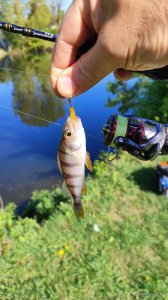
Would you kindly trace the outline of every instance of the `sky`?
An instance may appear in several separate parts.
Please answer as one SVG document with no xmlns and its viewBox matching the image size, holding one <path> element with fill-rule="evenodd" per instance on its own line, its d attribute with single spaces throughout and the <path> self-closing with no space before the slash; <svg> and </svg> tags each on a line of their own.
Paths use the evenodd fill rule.
<svg viewBox="0 0 168 300">
<path fill-rule="evenodd" d="M 71 4 L 72 0 L 63 0 L 63 5 L 62 6 L 63 10 L 65 10 L 66 11 L 70 4 Z"/>
<path fill-rule="evenodd" d="M 65 12 L 69 6 L 72 2 L 74 0 L 62 0 L 62 8 Z M 26 1 L 24 0 L 19 0 L 23 3 Z M 47 0 L 47 3 L 50 3 L 50 0 Z"/>
</svg>

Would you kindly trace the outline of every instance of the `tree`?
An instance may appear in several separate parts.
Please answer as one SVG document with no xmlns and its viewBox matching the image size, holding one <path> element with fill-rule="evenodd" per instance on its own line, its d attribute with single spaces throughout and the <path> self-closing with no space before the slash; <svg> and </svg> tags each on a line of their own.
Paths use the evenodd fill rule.
<svg viewBox="0 0 168 300">
<path fill-rule="evenodd" d="M 114 83 L 108 83 L 108 91 L 112 93 L 112 98 L 107 99 L 107 107 L 113 107 L 118 104 L 120 106 L 119 111 L 123 114 L 127 113 L 130 108 L 136 116 L 147 118 L 153 120 L 159 121 L 163 123 L 168 123 L 168 85 L 167 81 L 153 81 L 143 76 L 138 78 L 134 78 L 130 84 L 130 81 L 126 83 L 121 81 Z"/>
<path fill-rule="evenodd" d="M 42 31 L 52 32 L 54 33 L 58 31 L 61 21 L 63 15 L 63 11 L 61 10 L 62 0 L 55 1 L 51 0 L 52 1 L 42 0 L 37 1 L 35 0 L 27 0 L 23 1 L 15 0 L 2 0 L 0 3 L 0 16 L 1 20 L 9 23 L 13 23 L 17 25 L 29 27 L 41 30 Z M 7 32 L 3 32 L 3 39 L 9 40 L 12 48 L 17 48 L 23 52 L 27 52 L 36 53 L 43 52 L 49 48 L 51 52 L 52 43 L 45 41 L 37 39 L 33 39 L 25 37 L 18 36 L 17 34 L 12 34 Z"/>
<path fill-rule="evenodd" d="M 0 3 L 0 13 L 1 21 L 7 22 L 8 23 L 12 23 L 24 26 L 25 22 L 24 14 L 25 12 L 25 8 L 24 3 L 18 0 L 8 0 L 6 1 L 2 0 Z M 19 42 L 18 35 L 9 33 L 4 31 L 0 33 L 2 34 L 1 35 L 4 40 L 6 40 L 10 41 L 10 44 L 15 46 L 15 47 L 19 45 Z"/>
</svg>

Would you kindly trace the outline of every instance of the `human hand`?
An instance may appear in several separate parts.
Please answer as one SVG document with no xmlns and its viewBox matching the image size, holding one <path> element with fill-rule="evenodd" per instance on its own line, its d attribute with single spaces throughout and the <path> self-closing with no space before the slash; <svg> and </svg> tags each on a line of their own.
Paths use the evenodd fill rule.
<svg viewBox="0 0 168 300">
<path fill-rule="evenodd" d="M 138 1 L 132 0 L 75 0 L 65 14 L 53 52 L 53 56 L 51 70 L 51 80 L 53 88 L 57 94 L 63 97 L 73 97 L 87 90 L 111 72 L 115 71 L 116 77 L 121 80 L 126 80 L 130 78 L 132 71 L 140 71 L 158 68 L 168 65 L 168 11 L 167 0 L 155 0 L 151 1 L 145 0 Z M 78 57 L 80 49 L 88 40 L 97 38 L 95 44 L 85 53 L 82 56 Z"/>
</svg>

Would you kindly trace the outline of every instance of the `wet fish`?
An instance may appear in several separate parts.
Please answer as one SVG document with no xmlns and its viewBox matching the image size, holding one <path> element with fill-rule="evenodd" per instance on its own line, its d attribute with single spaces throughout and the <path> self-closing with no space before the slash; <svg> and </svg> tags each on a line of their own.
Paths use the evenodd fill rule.
<svg viewBox="0 0 168 300">
<path fill-rule="evenodd" d="M 63 187 L 67 187 L 69 191 L 72 196 L 74 203 L 74 211 L 77 219 L 84 218 L 84 211 L 83 206 L 81 200 L 81 195 L 87 193 L 87 190 L 85 182 L 85 164 L 90 171 L 92 171 L 92 165 L 89 154 L 86 151 L 86 139 L 84 129 L 80 118 L 76 116 L 74 108 L 70 106 L 70 115 L 64 125 L 63 129 L 63 133 L 59 147 L 57 158 L 59 167 L 64 179 Z"/>
</svg>

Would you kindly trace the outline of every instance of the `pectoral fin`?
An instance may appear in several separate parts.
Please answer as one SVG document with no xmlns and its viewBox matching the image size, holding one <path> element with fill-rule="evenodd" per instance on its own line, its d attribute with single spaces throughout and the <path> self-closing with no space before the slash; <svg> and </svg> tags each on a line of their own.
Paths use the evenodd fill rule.
<svg viewBox="0 0 168 300">
<path fill-rule="evenodd" d="M 84 182 L 82 190 L 82 194 L 85 195 L 87 195 L 87 187 L 85 182 Z"/>
<path fill-rule="evenodd" d="M 62 185 L 62 191 L 64 195 L 72 196 L 71 195 L 71 194 L 65 182 L 65 180 Z"/>
<path fill-rule="evenodd" d="M 87 151 L 86 153 L 86 155 L 85 162 L 86 166 L 91 173 L 93 168 L 92 166 L 92 163 L 90 159 L 90 155 Z"/>
<path fill-rule="evenodd" d="M 60 166 L 59 153 L 57 155 L 57 161 L 58 167 L 60 171 L 61 175 L 62 173 L 61 166 Z"/>
</svg>

